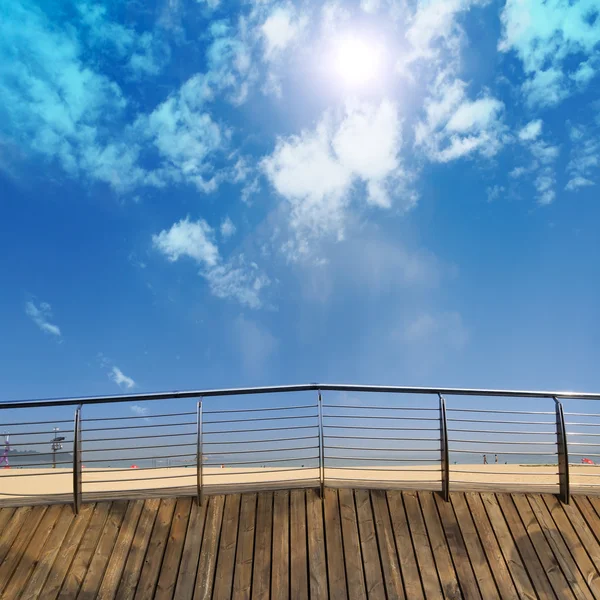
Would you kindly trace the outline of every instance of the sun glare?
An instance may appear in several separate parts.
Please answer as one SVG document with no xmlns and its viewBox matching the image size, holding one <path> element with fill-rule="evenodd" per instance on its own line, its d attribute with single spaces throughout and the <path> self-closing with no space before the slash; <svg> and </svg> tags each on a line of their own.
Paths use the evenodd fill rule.
<svg viewBox="0 0 600 600">
<path fill-rule="evenodd" d="M 334 69 L 346 85 L 357 86 L 368 84 L 380 76 L 382 65 L 382 50 L 378 44 L 356 36 L 347 35 L 336 40 L 334 48 Z"/>
</svg>

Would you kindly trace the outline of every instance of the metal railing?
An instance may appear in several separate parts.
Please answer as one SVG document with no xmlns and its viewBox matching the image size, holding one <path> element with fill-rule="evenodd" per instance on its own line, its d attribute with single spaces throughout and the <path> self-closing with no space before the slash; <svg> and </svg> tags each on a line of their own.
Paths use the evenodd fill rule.
<svg viewBox="0 0 600 600">
<path fill-rule="evenodd" d="M 308 486 L 344 486 L 393 487 L 437 490 L 447 501 L 450 490 L 552 491 L 568 504 L 571 493 L 600 491 L 600 469 L 592 465 L 600 455 L 600 413 L 564 410 L 563 403 L 600 400 L 600 394 L 567 392 L 322 384 L 176 392 L 8 402 L 0 403 L 0 436 L 4 431 L 4 466 L 12 470 L 0 469 L 1 497 L 65 501 L 69 496 L 77 513 L 82 501 L 139 493 L 193 493 L 201 504 L 205 494 L 234 490 Z M 62 482 L 57 492 L 28 493 L 27 477 L 53 476 Z M 177 399 L 177 407 L 153 414 L 152 406 Z M 248 394 L 257 397 L 255 405 L 232 405 Z M 523 410 L 522 400 L 539 403 L 535 410 Z M 28 421 L 17 416 L 33 410 L 36 416 Z M 67 419 L 69 407 L 75 407 L 75 416 Z M 514 399 L 521 401 L 513 410 L 509 403 Z M 68 491 L 65 476 L 73 479 Z M 266 398 L 277 396 L 275 406 Z M 38 415 L 51 411 L 46 420 Z M 491 400 L 502 398 L 499 407 Z"/>
</svg>

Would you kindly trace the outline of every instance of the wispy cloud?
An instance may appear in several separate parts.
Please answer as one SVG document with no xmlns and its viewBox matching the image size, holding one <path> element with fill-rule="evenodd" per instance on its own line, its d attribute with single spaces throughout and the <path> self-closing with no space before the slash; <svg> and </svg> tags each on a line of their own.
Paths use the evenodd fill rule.
<svg viewBox="0 0 600 600">
<path fill-rule="evenodd" d="M 260 377 L 264 372 L 269 361 L 276 352 L 279 345 L 278 340 L 265 328 L 255 321 L 241 316 L 234 321 L 233 327 L 234 339 L 239 351 L 244 371 L 249 375 L 255 377 Z"/>
<path fill-rule="evenodd" d="M 268 16 L 260 28 L 264 39 L 265 49 L 265 59 L 272 60 L 297 40 L 307 23 L 306 16 L 298 15 L 292 4 L 276 6 Z"/>
<path fill-rule="evenodd" d="M 25 306 L 25 312 L 42 331 L 49 334 L 61 338 L 61 333 L 60 328 L 56 325 L 50 322 L 52 318 L 52 313 L 50 304 L 43 302 L 38 306 L 32 301 L 28 301 Z"/>
<path fill-rule="evenodd" d="M 572 145 L 571 150 L 571 157 L 567 167 L 567 172 L 569 179 L 565 187 L 566 191 L 575 191 L 581 188 L 587 187 L 595 185 L 593 178 L 595 173 L 600 167 L 600 135 L 599 128 L 593 125 L 586 127 L 574 125 L 570 125 L 569 134 Z"/>
<path fill-rule="evenodd" d="M 270 283 L 269 278 L 261 271 L 256 263 L 246 260 L 244 254 L 239 254 L 225 261 L 221 258 L 218 247 L 214 241 L 214 231 L 203 219 L 193 222 L 187 218 L 173 224 L 169 230 L 164 230 L 152 237 L 154 247 L 173 262 L 185 257 L 192 259 L 201 266 L 200 275 L 206 279 L 214 296 L 221 298 L 232 298 L 249 307 L 256 309 L 262 306 L 261 293 Z"/>
<path fill-rule="evenodd" d="M 597 46 L 600 41 L 600 28 L 597 21 L 598 5 L 594 0 L 583 0 L 579 2 L 566 2 L 562 0 L 508 0 L 501 13 L 502 37 L 498 45 L 499 51 L 516 53 L 522 63 L 526 78 L 521 88 L 530 105 L 548 106 L 557 104 L 574 92 L 586 86 L 600 68 L 600 57 L 597 52 Z"/>
<path fill-rule="evenodd" d="M 125 375 L 117 366 L 113 366 L 108 375 L 109 378 L 120 387 L 127 389 L 131 389 L 135 386 L 135 382 L 132 378 Z"/>
<path fill-rule="evenodd" d="M 132 412 L 138 416 L 145 416 L 149 413 L 149 409 L 147 407 L 139 405 L 140 404 L 134 404 L 129 407 L 131 411 Z"/>
<path fill-rule="evenodd" d="M 433 342 L 456 349 L 461 349 L 466 345 L 469 336 L 461 316 L 458 312 L 445 312 L 439 313 L 423 312 L 415 317 L 414 319 L 405 324 L 402 335 L 404 340 L 412 344 L 420 344 Z"/>
<path fill-rule="evenodd" d="M 236 227 L 228 215 L 221 223 L 220 228 L 220 232 L 223 239 L 228 239 L 236 233 Z"/>
<path fill-rule="evenodd" d="M 425 101 L 425 119 L 417 123 L 415 129 L 415 144 L 423 149 L 430 159 L 439 162 L 446 162 L 476 154 L 488 157 L 495 155 L 504 143 L 503 136 L 505 128 L 503 123 L 504 103 L 486 94 L 475 100 L 470 100 L 467 96 L 465 82 L 454 78 L 447 72 L 438 77 L 431 90 L 431 94 Z"/>
</svg>

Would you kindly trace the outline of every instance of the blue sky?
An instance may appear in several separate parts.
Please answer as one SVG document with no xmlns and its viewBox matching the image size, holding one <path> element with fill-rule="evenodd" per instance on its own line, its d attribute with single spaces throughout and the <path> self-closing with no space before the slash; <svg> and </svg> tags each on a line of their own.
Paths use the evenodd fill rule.
<svg viewBox="0 0 600 600">
<path fill-rule="evenodd" d="M 17 0 L 0 6 L 0 302 L 0 381 L 5 399 L 322 381 L 420 385 L 600 389 L 600 255 L 598 186 L 600 169 L 600 19 L 597 1 L 528 0 L 484 1 L 241 2 L 178 0 L 150 2 L 31 2 Z"/>
</svg>

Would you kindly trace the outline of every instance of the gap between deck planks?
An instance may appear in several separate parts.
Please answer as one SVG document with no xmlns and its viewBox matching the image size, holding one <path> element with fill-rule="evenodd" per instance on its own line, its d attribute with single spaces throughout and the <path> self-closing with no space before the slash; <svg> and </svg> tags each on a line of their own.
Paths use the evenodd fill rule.
<svg viewBox="0 0 600 600">
<path fill-rule="evenodd" d="M 0 600 L 61 599 L 228 599 L 346 599 L 350 600 L 464 598 L 471 599 L 600 598 L 600 498 L 576 496 L 568 507 L 549 494 L 452 493 L 447 504 L 435 492 L 326 488 L 323 500 L 316 489 L 295 489 L 209 496 L 200 507 L 189 497 L 103 502 L 84 505 L 76 517 L 68 505 L 43 506 L 0 509 Z"/>
</svg>

